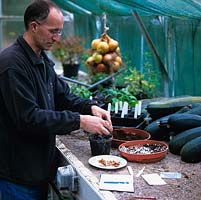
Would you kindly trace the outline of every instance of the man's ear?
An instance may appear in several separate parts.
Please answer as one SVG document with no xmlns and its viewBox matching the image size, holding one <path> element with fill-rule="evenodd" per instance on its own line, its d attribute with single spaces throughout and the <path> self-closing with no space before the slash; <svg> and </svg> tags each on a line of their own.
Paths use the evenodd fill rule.
<svg viewBox="0 0 201 200">
<path fill-rule="evenodd" d="M 36 32 L 36 31 L 39 25 L 37 22 L 34 21 L 30 23 L 29 26 L 29 30 L 34 31 L 32 32 Z"/>
</svg>

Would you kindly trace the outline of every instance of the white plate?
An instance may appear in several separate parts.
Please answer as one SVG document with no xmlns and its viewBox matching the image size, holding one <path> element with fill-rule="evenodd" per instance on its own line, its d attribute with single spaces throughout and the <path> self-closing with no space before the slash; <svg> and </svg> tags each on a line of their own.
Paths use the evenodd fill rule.
<svg viewBox="0 0 201 200">
<path fill-rule="evenodd" d="M 127 161 L 123 158 L 117 156 L 109 155 L 98 155 L 100 156 L 95 156 L 90 158 L 88 161 L 89 164 L 95 167 L 102 169 L 118 169 L 126 166 L 127 165 Z M 103 159 L 107 162 L 108 161 L 112 161 L 119 162 L 119 165 L 115 167 L 116 166 L 110 166 L 112 165 L 105 166 L 99 162 L 102 158 Z"/>
</svg>

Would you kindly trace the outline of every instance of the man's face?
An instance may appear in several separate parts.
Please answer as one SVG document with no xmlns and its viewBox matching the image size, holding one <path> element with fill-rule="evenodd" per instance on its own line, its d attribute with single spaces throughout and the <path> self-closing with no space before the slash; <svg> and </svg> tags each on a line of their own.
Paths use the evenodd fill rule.
<svg viewBox="0 0 201 200">
<path fill-rule="evenodd" d="M 37 27 L 34 36 L 34 40 L 36 48 L 40 50 L 50 50 L 55 41 L 61 40 L 60 39 L 63 27 L 64 19 L 64 18 L 61 12 L 58 10 L 54 8 L 51 8 L 50 12 L 46 20 L 42 23 L 35 21 Z"/>
</svg>

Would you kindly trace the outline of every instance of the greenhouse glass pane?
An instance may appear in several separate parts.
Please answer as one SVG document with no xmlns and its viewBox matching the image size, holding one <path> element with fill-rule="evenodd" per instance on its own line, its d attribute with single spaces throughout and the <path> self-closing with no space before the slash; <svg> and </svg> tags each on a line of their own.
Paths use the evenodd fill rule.
<svg viewBox="0 0 201 200">
<path fill-rule="evenodd" d="M 0 21 L 0 40 L 1 38 L 0 45 L 0 49 L 2 49 L 8 46 L 13 42 L 14 42 L 18 35 L 22 34 L 24 31 L 23 15 L 26 8 L 31 2 L 31 0 L 4 0 L 0 0 L 2 3 L 2 13 L 3 17 Z M 72 33 L 73 31 L 72 18 L 70 15 L 69 17 L 65 17 L 64 32 Z M 64 13 L 64 16 L 68 16 L 68 13 Z"/>
<path fill-rule="evenodd" d="M 23 15 L 24 11 L 26 7 L 31 1 L 29 0 L 2 0 L 2 11 L 3 15 Z"/>
<path fill-rule="evenodd" d="M 10 45 L 16 38 L 16 37 L 24 32 L 24 26 L 23 21 L 5 21 L 1 24 L 3 24 L 3 44 L 2 42 L 3 47 L 6 47 Z"/>
</svg>

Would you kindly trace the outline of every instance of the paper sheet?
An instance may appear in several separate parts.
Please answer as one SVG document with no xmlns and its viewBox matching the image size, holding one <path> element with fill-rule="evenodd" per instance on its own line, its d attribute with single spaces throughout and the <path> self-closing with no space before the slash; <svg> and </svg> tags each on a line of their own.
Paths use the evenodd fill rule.
<svg viewBox="0 0 201 200">
<path fill-rule="evenodd" d="M 167 183 L 156 173 L 152 173 L 154 174 L 149 174 L 141 175 L 144 179 L 149 185 L 164 185 Z"/>
<path fill-rule="evenodd" d="M 102 174 L 100 179 L 99 188 L 99 189 L 106 190 L 121 191 L 134 192 L 133 177 L 134 176 L 128 175 L 122 175 L 106 174 Z"/>
</svg>

